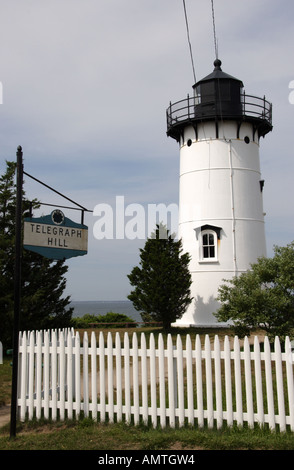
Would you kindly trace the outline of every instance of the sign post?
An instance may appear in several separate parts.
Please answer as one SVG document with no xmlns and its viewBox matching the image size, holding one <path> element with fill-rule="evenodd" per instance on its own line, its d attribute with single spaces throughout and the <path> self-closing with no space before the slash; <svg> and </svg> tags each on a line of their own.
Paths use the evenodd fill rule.
<svg viewBox="0 0 294 470">
<path fill-rule="evenodd" d="M 21 289 L 21 254 L 22 242 L 21 238 L 22 220 L 22 198 L 23 176 L 23 157 L 22 148 L 20 145 L 17 149 L 17 186 L 16 203 L 15 250 L 15 261 L 14 284 L 14 319 L 13 342 L 13 360 L 12 383 L 11 412 L 10 437 L 15 437 L 16 433 L 17 397 L 18 356 L 19 348 L 19 325 L 20 311 Z"/>
</svg>

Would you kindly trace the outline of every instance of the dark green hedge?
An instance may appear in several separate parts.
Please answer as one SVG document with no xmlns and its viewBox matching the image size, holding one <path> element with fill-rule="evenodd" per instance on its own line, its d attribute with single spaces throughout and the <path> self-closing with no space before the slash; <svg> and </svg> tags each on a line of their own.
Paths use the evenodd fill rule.
<svg viewBox="0 0 294 470">
<path fill-rule="evenodd" d="M 107 327 L 111 328 L 136 326 L 136 322 L 132 319 L 126 315 L 113 312 L 109 312 L 104 315 L 96 315 L 86 314 L 82 317 L 72 318 L 72 326 L 75 328 L 90 328 L 93 324 L 97 325 L 101 324 L 101 327 Z"/>
</svg>

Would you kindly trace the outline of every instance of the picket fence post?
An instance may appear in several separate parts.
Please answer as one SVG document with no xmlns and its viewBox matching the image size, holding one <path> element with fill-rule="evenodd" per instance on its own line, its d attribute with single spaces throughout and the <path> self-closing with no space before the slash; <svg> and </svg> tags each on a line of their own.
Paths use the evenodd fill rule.
<svg viewBox="0 0 294 470">
<path fill-rule="evenodd" d="M 113 353 L 112 336 L 110 332 L 109 332 L 107 336 L 107 368 L 108 390 L 108 413 L 109 421 L 111 424 L 114 420 L 114 411 L 113 390 Z"/>
<path fill-rule="evenodd" d="M 28 366 L 28 419 L 33 419 L 34 413 L 34 358 L 35 336 L 35 331 L 31 331 L 29 335 L 29 342 L 28 351 L 29 355 Z"/>
<path fill-rule="evenodd" d="M 123 389 L 122 384 L 122 360 L 121 341 L 119 333 L 117 331 L 115 339 L 116 362 L 116 387 L 117 391 L 116 395 L 117 405 L 117 419 L 119 422 L 122 421 L 122 415 L 123 417 L 122 409 L 123 411 L 122 392 Z"/>
<path fill-rule="evenodd" d="M 127 332 L 125 332 L 124 337 L 124 359 L 125 365 L 124 363 L 125 375 L 124 377 L 125 381 L 125 407 L 126 411 L 125 415 L 126 417 L 126 422 L 129 423 L 131 422 L 131 400 L 130 379 L 130 350 L 129 337 Z"/>
<path fill-rule="evenodd" d="M 269 337 L 265 337 L 264 343 L 265 365 L 266 387 L 267 404 L 268 412 L 268 420 L 270 429 L 275 430 L 275 419 L 274 402 L 273 391 L 272 372 L 271 355 L 270 344 L 268 338 Z"/>
<path fill-rule="evenodd" d="M 175 427 L 175 392 L 174 379 L 175 381 L 174 374 L 174 370 L 173 351 L 173 347 L 171 334 L 168 334 L 167 342 L 168 366 L 168 394 L 169 398 L 168 402 L 169 406 L 168 410 L 169 416 L 169 424 L 172 428 Z"/>
<path fill-rule="evenodd" d="M 207 334 L 205 337 L 205 360 L 206 382 L 206 386 L 207 408 L 207 416 L 208 428 L 212 428 L 213 426 L 214 417 L 213 408 L 213 395 L 212 372 L 212 366 L 211 347 L 209 337 Z"/>
<path fill-rule="evenodd" d="M 134 414 L 133 412 L 134 418 L 134 423 L 136 426 L 139 422 L 139 375 L 138 377 L 139 372 L 138 351 L 138 342 L 136 333 L 134 332 L 132 336 L 132 344 L 133 358 L 132 362 L 133 368 L 133 396 Z"/>
<path fill-rule="evenodd" d="M 67 399 L 67 415 L 68 419 L 72 419 L 73 415 L 73 369 L 72 340 L 71 333 L 69 330 L 66 335 L 67 353 L 67 362 L 66 360 L 67 368 L 66 380 L 67 382 L 67 391 L 66 395 Z"/>
<path fill-rule="evenodd" d="M 245 337 L 244 342 L 244 355 L 245 377 L 245 384 L 246 396 L 247 418 L 248 425 L 251 429 L 254 425 L 254 413 L 253 406 L 252 383 L 251 359 L 250 348 L 248 338 L 249 337 Z"/>
<path fill-rule="evenodd" d="M 100 331 L 99 338 L 99 374 L 100 396 L 100 420 L 102 423 L 105 422 L 106 416 L 106 393 L 104 383 L 105 385 L 105 354 L 104 337 L 102 331 Z"/>
<path fill-rule="evenodd" d="M 81 353 L 80 348 L 80 337 L 79 332 L 76 332 L 75 341 L 75 348 L 74 352 L 75 356 L 75 406 L 76 418 L 78 419 L 80 415 L 81 409 L 81 380 L 80 361 L 80 357 Z"/>
<path fill-rule="evenodd" d="M 223 415 L 222 396 L 222 392 L 221 369 L 221 362 L 220 343 L 217 334 L 214 339 L 214 353 L 215 375 L 215 382 L 216 404 L 217 426 L 219 430 L 223 425 Z"/>
<path fill-rule="evenodd" d="M 83 406 L 84 416 L 87 417 L 89 416 L 89 381 L 88 362 L 89 349 L 88 340 L 88 336 L 87 332 L 84 332 L 83 339 Z"/>
<path fill-rule="evenodd" d="M 257 412 L 257 422 L 260 426 L 264 426 L 264 412 L 263 397 L 262 382 L 261 359 L 260 347 L 259 342 L 257 336 L 255 336 L 254 341 L 254 364 L 255 376 L 256 390 Z"/>
<path fill-rule="evenodd" d="M 294 431 L 294 389 L 293 366 L 293 357 L 291 344 L 290 339 L 289 337 L 286 337 L 285 345 L 286 365 L 286 369 L 288 389 L 288 401 L 289 405 L 290 425 L 291 431 Z"/>
<path fill-rule="evenodd" d="M 188 334 L 186 338 L 186 357 L 187 379 L 187 395 L 188 419 L 188 423 L 191 425 L 195 424 L 194 423 L 194 407 L 193 384 L 193 367 L 192 348 L 192 344 L 190 335 Z"/>
<path fill-rule="evenodd" d="M 65 343 L 64 332 L 62 331 L 60 332 L 59 341 L 59 348 L 60 352 L 59 355 L 60 373 L 59 371 L 60 377 L 59 397 L 60 405 L 60 416 L 61 420 L 64 420 L 65 416 L 65 374 L 66 370 L 65 357 Z"/>
<path fill-rule="evenodd" d="M 97 359 L 96 342 L 96 338 L 94 330 L 93 332 L 92 330 L 91 337 L 90 351 L 91 357 L 91 411 L 91 416 L 94 421 L 98 420 L 97 419 Z"/>
<path fill-rule="evenodd" d="M 49 332 L 45 330 L 44 339 L 44 344 L 43 365 L 42 364 L 43 371 L 43 378 L 44 398 L 44 418 L 47 419 L 49 418 Z"/>
<path fill-rule="evenodd" d="M 224 342 L 224 359 L 225 381 L 226 406 L 227 424 L 229 427 L 233 425 L 233 410 L 232 387 L 232 381 L 231 358 L 231 353 L 229 339 L 226 334 Z"/>
<path fill-rule="evenodd" d="M 55 330 L 52 335 L 51 356 L 51 378 L 52 400 L 52 420 L 56 422 L 57 416 L 57 391 L 58 377 L 57 366 L 58 362 L 57 357 L 57 333 Z"/>
<path fill-rule="evenodd" d="M 243 426 L 243 414 L 242 391 L 242 386 L 241 363 L 241 359 L 239 339 L 236 335 L 234 341 L 234 367 L 235 379 L 236 401 L 236 415 L 237 425 Z"/>
<path fill-rule="evenodd" d="M 141 336 L 141 364 L 142 386 L 142 419 L 144 424 L 147 425 L 148 423 L 148 382 L 147 359 L 147 351 L 146 338 L 144 333 L 142 331 Z"/>
<path fill-rule="evenodd" d="M 159 394 L 160 412 L 159 410 L 160 416 L 160 423 L 161 427 L 166 427 L 166 397 L 165 392 L 166 394 L 165 375 L 165 364 L 164 343 L 163 336 L 160 332 L 158 339 L 158 360 L 159 382 Z"/>
<path fill-rule="evenodd" d="M 155 343 L 154 334 L 152 333 L 151 332 L 149 344 L 150 352 L 150 386 L 151 408 L 151 419 L 153 427 L 156 427 L 157 423 L 157 415 L 156 392 L 156 360 Z"/>
<path fill-rule="evenodd" d="M 196 355 L 196 376 L 197 398 L 197 412 L 198 424 L 201 429 L 204 425 L 204 417 L 203 394 L 203 385 L 202 362 L 202 351 L 201 344 L 200 335 L 197 334 L 195 343 Z"/>
<path fill-rule="evenodd" d="M 24 332 L 20 338 L 19 338 L 21 350 L 23 351 L 21 355 L 21 360 L 20 365 L 21 369 L 20 382 L 20 417 L 21 421 L 25 421 L 26 409 L 26 403 L 27 381 L 27 377 L 26 373 L 27 363 L 27 356 L 26 351 L 27 341 L 26 332 Z"/>
<path fill-rule="evenodd" d="M 285 408 L 284 393 L 283 381 L 282 362 L 282 358 L 281 347 L 280 342 L 278 337 L 275 337 L 275 343 L 274 341 L 275 351 L 275 358 L 276 380 L 278 400 L 278 420 L 281 432 L 284 432 L 286 429 Z"/>
<path fill-rule="evenodd" d="M 178 333 L 176 342 L 177 362 L 177 383 L 178 407 L 179 413 L 178 417 L 179 421 L 179 426 L 183 426 L 184 424 L 184 417 L 185 419 L 184 410 L 184 380 L 183 373 L 184 371 L 183 366 L 184 368 L 183 361 L 183 352 L 182 341 L 180 336 Z"/>
</svg>

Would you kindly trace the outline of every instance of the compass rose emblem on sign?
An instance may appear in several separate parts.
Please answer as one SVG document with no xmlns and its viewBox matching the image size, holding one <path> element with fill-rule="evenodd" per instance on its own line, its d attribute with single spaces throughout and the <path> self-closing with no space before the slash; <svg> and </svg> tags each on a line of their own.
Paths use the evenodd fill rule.
<svg viewBox="0 0 294 470">
<path fill-rule="evenodd" d="M 64 215 L 62 211 L 55 209 L 51 214 L 52 221 L 57 225 L 61 225 L 64 221 Z"/>
</svg>

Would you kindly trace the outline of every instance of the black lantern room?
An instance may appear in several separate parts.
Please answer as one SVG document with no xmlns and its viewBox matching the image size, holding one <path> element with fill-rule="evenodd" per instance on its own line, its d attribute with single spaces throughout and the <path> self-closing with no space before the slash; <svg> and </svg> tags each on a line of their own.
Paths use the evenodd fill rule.
<svg viewBox="0 0 294 470">
<path fill-rule="evenodd" d="M 220 121 L 231 120 L 236 121 L 236 137 L 239 138 L 239 131 L 243 122 L 250 122 L 253 127 L 253 134 L 258 133 L 258 137 L 264 136 L 272 130 L 272 105 L 265 98 L 259 98 L 255 96 L 245 94 L 243 83 L 242 81 L 222 71 L 220 59 L 214 60 L 214 69 L 212 73 L 196 83 L 193 87 L 194 92 L 193 97 L 189 96 L 185 99 L 170 105 L 167 111 L 167 135 L 174 138 L 179 142 L 185 128 L 189 123 L 194 127 L 197 140 L 197 134 L 198 124 L 204 121 L 211 121 L 215 122 L 216 128 L 216 137 L 218 137 L 218 129 Z"/>
<path fill-rule="evenodd" d="M 242 114 L 242 108 L 241 99 L 243 87 L 243 82 L 223 72 L 221 68 L 221 61 L 217 59 L 214 63 L 215 67 L 214 71 L 209 75 L 201 80 L 193 86 L 195 99 L 199 103 L 195 107 L 195 116 L 204 118 L 219 117 L 234 118 Z"/>
</svg>

